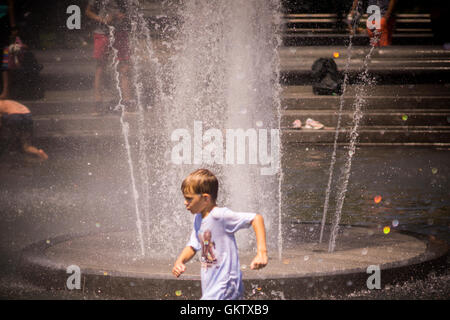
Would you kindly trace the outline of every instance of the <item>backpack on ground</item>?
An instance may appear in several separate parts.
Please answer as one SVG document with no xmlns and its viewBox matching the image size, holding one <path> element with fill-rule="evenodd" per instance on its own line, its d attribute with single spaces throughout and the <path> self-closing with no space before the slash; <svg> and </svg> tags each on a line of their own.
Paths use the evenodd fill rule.
<svg viewBox="0 0 450 320">
<path fill-rule="evenodd" d="M 337 66 L 334 60 L 330 58 L 319 58 L 313 63 L 312 67 L 313 89 L 313 93 L 317 95 L 323 95 L 342 94 L 342 77 L 338 70 Z"/>
</svg>

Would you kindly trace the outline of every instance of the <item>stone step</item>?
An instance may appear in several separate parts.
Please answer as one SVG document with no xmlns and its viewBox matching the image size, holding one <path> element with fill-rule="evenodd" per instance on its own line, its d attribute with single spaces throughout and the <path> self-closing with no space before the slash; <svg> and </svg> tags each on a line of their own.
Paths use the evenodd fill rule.
<svg viewBox="0 0 450 320">
<path fill-rule="evenodd" d="M 315 46 L 334 45 L 339 46 L 348 44 L 349 38 L 348 34 L 329 33 L 327 34 L 315 34 L 293 33 L 288 34 L 283 34 L 282 41 L 283 45 L 288 46 Z M 432 45 L 434 41 L 433 35 L 428 33 L 398 33 L 393 35 L 392 44 L 395 45 Z M 370 44 L 368 35 L 362 34 L 357 34 L 353 39 L 353 43 L 360 45 L 368 45 Z"/>
<path fill-rule="evenodd" d="M 398 126 L 402 127 L 413 126 L 450 126 L 450 109 L 412 110 L 406 109 L 399 113 L 398 110 L 363 110 L 363 116 L 359 123 L 363 126 Z M 334 110 L 309 111 L 285 110 L 281 122 L 282 127 L 287 127 L 291 126 L 292 122 L 297 119 L 301 120 L 304 126 L 307 118 L 311 118 L 327 126 L 335 127 L 337 125 L 339 113 Z M 352 125 L 353 121 L 353 111 L 344 110 L 341 115 L 341 125 L 344 126 Z"/>
<path fill-rule="evenodd" d="M 448 109 L 450 106 L 450 86 L 446 84 L 421 84 L 419 85 L 377 85 L 368 87 L 365 92 L 361 97 L 364 101 L 364 109 L 368 110 L 397 109 Z M 314 95 L 311 86 L 284 86 L 282 96 L 282 108 L 290 110 L 338 110 L 341 102 L 341 97 L 336 95 L 323 96 Z M 343 109 L 352 109 L 357 91 L 357 86 L 348 85 L 342 99 L 343 105 Z"/>
<path fill-rule="evenodd" d="M 381 83 L 437 83 L 450 80 L 450 52 L 436 46 L 392 46 L 385 48 L 378 48 L 373 51 L 372 57 L 368 65 L 369 73 Z M 88 45 L 79 49 L 69 50 L 37 50 L 33 51 L 37 59 L 44 67 L 41 73 L 43 87 L 47 90 L 54 90 L 87 89 L 92 87 L 95 68 L 95 62 L 92 58 L 92 46 Z M 344 71 L 347 61 L 347 48 L 342 46 L 331 45 L 326 47 L 279 47 L 281 80 L 286 84 L 311 84 L 311 67 L 314 61 L 321 57 L 326 57 L 334 58 L 337 64 L 340 71 Z M 364 59 L 370 48 L 366 46 L 353 46 L 351 53 L 352 57 L 348 70 L 350 81 L 355 82 L 361 70 Z M 160 40 L 154 39 L 155 54 L 160 58 L 164 59 L 168 57 L 167 48 L 164 48 Z M 334 53 L 339 53 L 339 58 L 333 57 Z"/>
<path fill-rule="evenodd" d="M 358 145 L 389 145 L 434 146 L 450 146 L 450 130 L 433 129 L 433 130 L 420 129 L 405 131 L 406 130 L 371 129 L 361 128 L 359 131 Z M 63 133 L 53 132 L 46 132 L 43 134 L 36 134 L 34 138 L 37 143 L 45 143 L 50 146 L 63 145 L 70 143 L 76 144 L 80 147 L 97 143 L 101 145 L 108 142 L 123 143 L 123 137 L 119 132 L 110 130 L 108 131 L 75 130 Z M 283 130 L 282 139 L 282 144 L 333 144 L 335 137 L 335 129 L 327 129 L 325 130 Z M 349 144 L 349 129 L 341 129 L 338 140 L 338 144 Z M 132 134 L 129 141 L 136 141 L 136 136 Z"/>
<path fill-rule="evenodd" d="M 368 111 L 391 113 L 395 111 L 399 113 L 403 113 L 415 111 L 422 112 L 446 112 L 450 107 L 450 97 L 442 96 L 408 96 L 386 97 L 368 96 L 363 98 L 365 102 L 363 106 L 363 110 Z M 76 100 L 32 100 L 28 101 L 24 100 L 18 100 L 29 107 L 33 115 L 63 114 L 76 114 L 101 112 L 105 110 L 107 106 L 113 106 L 117 104 L 117 100 L 111 100 L 103 106 L 92 101 L 92 93 L 89 91 L 84 99 Z M 282 95 L 281 105 L 284 110 L 289 111 L 333 112 L 338 112 L 341 101 L 338 96 L 314 96 L 316 95 L 294 97 L 291 95 Z M 355 98 L 350 96 L 343 99 L 343 110 L 349 111 L 353 109 Z"/>
<path fill-rule="evenodd" d="M 389 128 L 395 130 L 402 130 L 406 131 L 418 129 L 423 130 L 446 129 L 450 130 L 450 109 L 446 113 L 440 112 L 425 112 L 397 113 L 365 112 L 360 122 L 360 126 L 369 129 L 377 129 Z M 119 114 L 94 113 L 86 114 L 66 114 L 34 116 L 35 131 L 42 135 L 46 132 L 60 132 L 62 133 L 76 130 L 87 131 L 91 130 L 94 131 L 120 130 Z M 326 128 L 332 128 L 337 125 L 338 113 L 333 111 L 323 112 L 297 112 L 287 111 L 282 114 L 281 125 L 282 128 L 289 128 L 295 119 L 300 119 L 304 127 L 307 118 L 311 118 L 324 124 Z M 341 116 L 341 127 L 351 127 L 353 124 L 353 112 L 343 112 Z M 128 117 L 132 123 L 136 121 L 137 114 L 130 114 Z"/>
<path fill-rule="evenodd" d="M 447 109 L 450 105 L 450 98 L 443 96 L 408 96 L 386 97 L 367 96 L 363 98 L 365 102 L 364 107 L 365 110 L 377 110 L 390 109 L 394 108 L 398 110 L 418 108 L 419 109 Z M 341 99 L 337 96 L 303 96 L 305 97 L 291 98 L 284 98 L 282 101 L 282 108 L 289 110 L 339 110 Z M 343 100 L 343 110 L 351 110 L 355 101 L 355 97 L 345 97 Z"/>
<path fill-rule="evenodd" d="M 358 139 L 359 143 L 406 143 L 446 144 L 450 143 L 450 128 L 420 128 L 410 127 L 406 130 L 403 128 L 395 128 L 385 127 L 382 129 L 362 127 L 358 131 L 359 135 Z M 324 130 L 298 130 L 288 129 L 283 131 L 282 139 L 283 143 L 333 143 L 335 138 L 335 132 L 334 128 L 328 128 Z M 350 130 L 347 127 L 340 130 L 338 142 L 343 143 L 348 143 Z"/>
<path fill-rule="evenodd" d="M 437 85 L 377 85 L 372 87 L 361 97 L 365 100 L 363 110 L 389 110 L 386 112 L 409 110 L 426 110 L 450 109 L 450 85 Z M 29 107 L 34 115 L 59 114 L 69 114 L 102 112 L 107 107 L 96 104 L 93 100 L 93 90 L 75 90 L 54 91 L 45 91 L 45 98 L 38 100 L 18 100 Z M 341 96 L 321 96 L 312 94 L 312 86 L 284 86 L 281 95 L 282 108 L 288 110 L 315 111 L 340 110 Z M 343 98 L 343 110 L 352 110 L 352 106 L 355 101 L 357 87 L 348 85 Z M 105 94 L 106 105 L 116 106 L 118 99 L 113 100 L 115 95 L 114 91 L 110 91 Z"/>
<path fill-rule="evenodd" d="M 361 46 L 353 45 L 350 52 L 348 50 L 348 46 L 333 46 L 318 46 L 298 47 L 282 46 L 277 50 L 281 59 L 290 59 L 295 57 L 305 59 L 312 59 L 318 56 L 333 57 L 337 64 L 345 65 L 349 53 L 351 55 L 352 59 L 362 59 L 368 54 L 371 49 L 371 46 Z M 444 61 L 449 58 L 450 52 L 441 46 L 396 46 L 392 46 L 375 48 L 372 52 L 371 59 L 396 60 L 409 60 L 413 59 L 419 61 L 424 61 L 432 59 Z M 333 56 L 338 52 L 338 57 Z"/>
<path fill-rule="evenodd" d="M 36 138 L 67 138 L 80 136 L 85 138 L 92 137 L 120 137 L 122 134 L 119 115 L 107 114 L 84 114 L 82 115 L 37 116 L 34 120 L 34 133 Z M 399 126 L 391 126 L 387 125 L 377 126 L 370 126 L 362 125 L 359 129 L 360 141 L 366 143 L 450 143 L 450 126 L 415 126 L 411 125 Z M 335 128 L 328 126 L 321 130 L 305 129 L 296 129 L 282 128 L 283 132 L 283 142 L 290 143 L 333 143 L 335 134 Z M 130 123 L 130 136 L 136 136 L 137 132 L 136 120 L 137 118 L 136 114 L 126 114 L 124 120 Z M 339 142 L 343 143 L 348 142 L 349 134 L 352 128 L 347 125 L 340 128 Z"/>
</svg>

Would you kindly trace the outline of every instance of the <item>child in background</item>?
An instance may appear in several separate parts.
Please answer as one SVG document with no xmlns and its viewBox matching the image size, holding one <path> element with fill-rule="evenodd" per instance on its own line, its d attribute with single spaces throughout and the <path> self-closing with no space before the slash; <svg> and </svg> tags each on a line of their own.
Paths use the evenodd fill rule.
<svg viewBox="0 0 450 320">
<path fill-rule="evenodd" d="M 8 133 L 9 143 L 13 143 L 18 140 L 19 141 L 23 151 L 28 154 L 34 155 L 38 157 L 43 161 L 48 159 L 48 155 L 41 149 L 38 149 L 30 144 L 31 143 L 33 132 L 33 122 L 30 110 L 25 106 L 13 100 L 0 100 L 0 107 L 1 125 L 2 133 Z"/>
</svg>

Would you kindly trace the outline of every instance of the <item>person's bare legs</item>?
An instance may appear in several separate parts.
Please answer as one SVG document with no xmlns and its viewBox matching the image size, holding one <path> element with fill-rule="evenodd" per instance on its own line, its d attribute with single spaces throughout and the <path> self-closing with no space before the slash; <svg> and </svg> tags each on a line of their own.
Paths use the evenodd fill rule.
<svg viewBox="0 0 450 320">
<path fill-rule="evenodd" d="M 122 97 L 125 102 L 127 102 L 131 100 L 130 90 L 129 79 L 129 65 L 128 61 L 120 61 L 119 66 L 120 81 L 120 85 L 122 92 Z"/>
<path fill-rule="evenodd" d="M 2 92 L 0 95 L 0 99 L 5 99 L 9 98 L 9 91 L 10 85 L 9 80 L 9 71 L 5 70 L 3 71 L 2 72 L 2 79 L 3 87 Z"/>
<path fill-rule="evenodd" d="M 37 148 L 27 143 L 23 144 L 23 151 L 26 153 L 31 154 L 37 156 L 42 160 L 44 161 L 48 159 L 48 155 L 41 149 L 37 149 Z"/>
<path fill-rule="evenodd" d="M 94 88 L 94 94 L 95 102 L 102 102 L 103 100 L 103 94 L 102 90 L 103 84 L 102 79 L 103 81 L 103 75 L 106 67 L 105 62 L 101 61 L 97 61 L 96 70 L 95 69 Z"/>
</svg>

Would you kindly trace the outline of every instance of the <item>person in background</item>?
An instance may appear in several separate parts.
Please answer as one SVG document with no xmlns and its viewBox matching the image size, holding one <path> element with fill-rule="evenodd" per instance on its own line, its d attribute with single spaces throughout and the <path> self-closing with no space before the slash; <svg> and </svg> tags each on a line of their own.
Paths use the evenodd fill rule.
<svg viewBox="0 0 450 320">
<path fill-rule="evenodd" d="M 372 5 L 376 5 L 380 8 L 381 18 L 380 25 L 380 29 L 372 30 L 374 29 L 367 29 L 372 44 L 379 47 L 388 46 L 392 44 L 392 37 L 394 29 L 395 23 L 395 18 L 394 13 L 397 0 L 367 0 L 367 7 L 363 5 L 363 10 L 362 14 L 366 13 L 368 7 Z M 350 13 L 350 17 L 354 17 L 357 12 L 358 6 L 362 0 L 354 0 Z"/>
<path fill-rule="evenodd" d="M 91 19 L 98 23 L 94 33 L 94 49 L 93 58 L 97 61 L 94 82 L 94 93 L 96 103 L 103 103 L 102 88 L 103 83 L 102 79 L 104 75 L 111 47 L 117 50 L 119 78 L 120 86 L 122 93 L 123 104 L 127 107 L 131 104 L 131 98 L 129 80 L 129 62 L 130 58 L 129 41 L 128 37 L 130 24 L 126 15 L 126 4 L 120 0 L 108 0 L 104 1 L 94 0 L 89 0 L 85 13 Z M 110 41 L 111 34 L 114 38 L 114 42 L 111 46 Z M 109 27 L 113 27 L 113 33 Z"/>
<path fill-rule="evenodd" d="M 22 149 L 25 153 L 36 156 L 42 161 L 47 160 L 48 156 L 43 150 L 35 147 L 31 144 L 33 133 L 33 125 L 32 114 L 28 108 L 18 102 L 11 100 L 0 100 L 1 134 L 6 133 L 7 137 L 6 136 L 9 145 L 19 142 Z"/>
<path fill-rule="evenodd" d="M 0 0 L 0 48 L 2 56 L 2 60 L 0 65 L 2 81 L 2 90 L 0 94 L 0 99 L 7 99 L 10 94 L 10 74 L 8 69 L 9 51 L 8 47 L 11 41 L 11 38 L 16 38 L 18 29 L 15 22 L 14 7 L 14 0 Z"/>
</svg>

